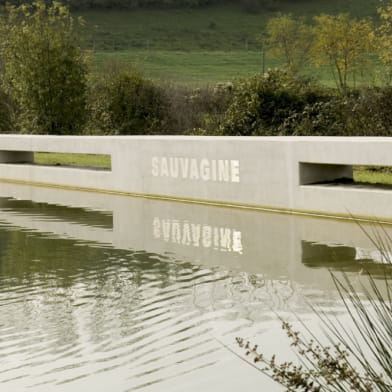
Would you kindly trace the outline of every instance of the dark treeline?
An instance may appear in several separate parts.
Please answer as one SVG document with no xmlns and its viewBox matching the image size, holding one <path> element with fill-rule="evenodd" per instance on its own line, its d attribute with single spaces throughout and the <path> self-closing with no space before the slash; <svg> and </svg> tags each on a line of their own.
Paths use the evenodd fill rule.
<svg viewBox="0 0 392 392">
<path fill-rule="evenodd" d="M 252 10 L 275 7 L 277 6 L 280 0 L 61 0 L 61 2 L 73 9 L 81 10 L 82 9 L 106 9 L 119 8 L 126 9 L 149 8 L 170 8 L 185 7 L 189 8 L 196 7 L 201 7 L 213 5 L 222 5 L 227 4 L 240 3 L 247 9 Z M 0 0 L 0 5 L 10 4 L 18 6 L 27 3 L 31 3 L 31 0 Z M 283 0 L 287 2 L 295 2 L 299 0 Z M 53 1 L 49 0 L 46 2 L 50 3 Z"/>
</svg>

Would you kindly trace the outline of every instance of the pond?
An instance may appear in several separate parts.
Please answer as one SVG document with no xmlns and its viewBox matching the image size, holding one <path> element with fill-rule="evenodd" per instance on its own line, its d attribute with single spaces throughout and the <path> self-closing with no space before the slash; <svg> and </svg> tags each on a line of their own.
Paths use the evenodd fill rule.
<svg viewBox="0 0 392 392">
<path fill-rule="evenodd" d="M 267 354 L 277 353 L 284 360 L 292 355 L 277 315 L 300 320 L 315 331 L 321 328 L 311 306 L 344 319 L 345 312 L 330 276 L 330 271 L 344 270 L 354 279 L 366 268 L 377 279 L 381 274 L 382 257 L 362 229 L 372 231 L 374 226 L 347 221 L 156 200 L 0 183 L 0 383 L 4 391 L 168 391 L 231 391 L 260 389 L 273 392 L 283 390 L 244 361 L 243 354 L 236 345 L 235 338 L 241 336 L 259 344 Z M 384 226 L 383 230 L 390 232 L 390 227 Z"/>
</svg>

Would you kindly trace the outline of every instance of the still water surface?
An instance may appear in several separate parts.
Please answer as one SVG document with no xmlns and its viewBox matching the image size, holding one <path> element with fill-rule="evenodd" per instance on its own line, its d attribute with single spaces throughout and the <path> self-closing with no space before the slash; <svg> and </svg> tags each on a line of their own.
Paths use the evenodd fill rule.
<svg viewBox="0 0 392 392">
<path fill-rule="evenodd" d="M 259 390 L 278 391 L 282 390 L 226 348 L 241 354 L 234 342 L 236 335 L 256 341 L 267 353 L 278 353 L 284 360 L 292 355 L 275 313 L 291 318 L 294 313 L 315 330 L 320 327 L 308 304 L 344 318 L 344 312 L 329 276 L 329 270 L 344 269 L 355 279 L 361 269 L 367 268 L 377 277 L 382 259 L 356 223 L 195 205 L 4 184 L 0 184 L 0 390 L 8 392 L 31 391 L 207 391 L 221 392 Z"/>
</svg>

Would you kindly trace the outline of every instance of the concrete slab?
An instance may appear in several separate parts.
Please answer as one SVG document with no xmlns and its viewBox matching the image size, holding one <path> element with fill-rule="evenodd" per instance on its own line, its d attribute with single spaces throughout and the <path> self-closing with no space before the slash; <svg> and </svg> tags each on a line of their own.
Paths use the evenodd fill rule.
<svg viewBox="0 0 392 392">
<path fill-rule="evenodd" d="M 384 187 L 350 187 L 324 186 L 321 182 L 352 178 L 352 165 L 392 166 L 392 138 L 346 137 L 209 137 L 187 136 L 72 136 L 0 135 L 0 180 L 67 188 L 127 194 L 192 202 L 229 205 L 245 208 L 257 208 L 309 214 L 342 217 L 354 216 L 358 218 L 392 221 L 392 191 Z M 28 162 L 34 152 L 84 153 L 107 154 L 111 156 L 112 167 L 110 171 L 99 171 L 83 168 L 37 166 Z"/>
</svg>

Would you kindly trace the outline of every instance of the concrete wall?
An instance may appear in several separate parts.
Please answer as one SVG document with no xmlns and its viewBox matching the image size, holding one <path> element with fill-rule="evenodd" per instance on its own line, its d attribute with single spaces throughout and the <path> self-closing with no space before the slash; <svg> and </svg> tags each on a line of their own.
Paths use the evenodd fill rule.
<svg viewBox="0 0 392 392">
<path fill-rule="evenodd" d="M 338 186 L 323 184 L 324 181 L 352 177 L 352 165 L 371 165 L 392 166 L 392 138 L 292 137 L 196 137 L 182 136 L 87 137 L 12 135 L 0 135 L 0 162 L 10 162 L 0 164 L 0 179 L 84 189 L 89 189 L 202 202 L 270 209 L 331 216 L 351 216 L 392 221 L 392 190 L 372 187 L 345 185 Z M 76 168 L 39 166 L 27 163 L 17 163 L 21 156 L 25 162 L 30 152 L 55 152 L 109 154 L 112 162 L 111 172 Z M 11 157 L 15 151 L 15 160 Z"/>
</svg>

